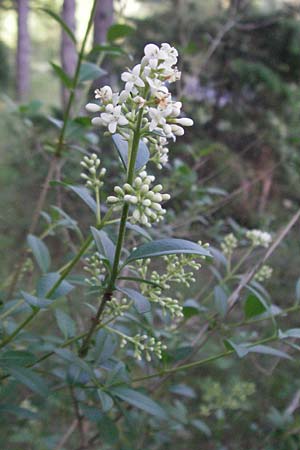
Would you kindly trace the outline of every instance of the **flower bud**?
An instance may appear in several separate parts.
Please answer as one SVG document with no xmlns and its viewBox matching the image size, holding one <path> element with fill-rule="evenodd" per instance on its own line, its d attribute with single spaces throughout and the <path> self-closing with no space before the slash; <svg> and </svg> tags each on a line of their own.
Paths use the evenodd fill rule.
<svg viewBox="0 0 300 450">
<path fill-rule="evenodd" d="M 88 112 L 95 113 L 99 112 L 101 109 L 102 108 L 98 105 L 94 103 L 88 103 L 85 107 Z"/>
</svg>

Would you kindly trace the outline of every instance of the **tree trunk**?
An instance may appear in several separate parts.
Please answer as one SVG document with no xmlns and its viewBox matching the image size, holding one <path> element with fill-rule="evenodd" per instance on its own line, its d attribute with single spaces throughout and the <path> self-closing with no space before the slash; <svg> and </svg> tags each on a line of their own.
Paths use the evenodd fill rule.
<svg viewBox="0 0 300 450">
<path fill-rule="evenodd" d="M 63 70 L 72 78 L 74 74 L 77 61 L 77 54 L 75 46 L 73 42 L 67 34 L 62 30 L 61 41 L 61 62 Z M 62 19 L 73 32 L 75 32 L 75 15 L 76 7 L 75 0 L 64 0 L 61 15 Z M 69 97 L 69 93 L 67 89 L 62 85 L 61 92 L 61 96 L 62 106 L 65 110 Z"/>
<path fill-rule="evenodd" d="M 93 40 L 94 46 L 99 45 L 105 44 L 106 42 L 107 31 L 113 23 L 114 19 L 114 0 L 98 0 L 95 13 L 94 20 L 94 33 Z M 102 68 L 107 71 L 107 75 L 104 76 L 94 81 L 92 89 L 96 89 L 98 87 L 102 85 L 110 84 L 110 74 L 109 74 L 111 67 L 109 61 L 105 60 L 103 61 Z"/>
<path fill-rule="evenodd" d="M 98 0 L 95 13 L 94 20 L 94 45 L 100 44 L 104 44 L 106 42 L 106 38 L 107 32 L 109 28 L 113 23 L 113 17 L 114 13 L 113 0 Z"/>
<path fill-rule="evenodd" d="M 16 84 L 17 96 L 19 101 L 23 101 L 27 99 L 29 91 L 30 77 L 30 50 L 31 52 L 30 38 L 28 30 L 29 0 L 17 0 L 16 4 L 17 6 L 17 22 L 18 29 L 17 42 L 16 65 Z"/>
</svg>

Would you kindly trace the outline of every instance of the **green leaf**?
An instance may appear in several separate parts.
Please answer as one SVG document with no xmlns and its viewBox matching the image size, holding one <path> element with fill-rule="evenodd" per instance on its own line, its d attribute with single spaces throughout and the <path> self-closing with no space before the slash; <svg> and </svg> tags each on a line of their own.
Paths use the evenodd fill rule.
<svg viewBox="0 0 300 450">
<path fill-rule="evenodd" d="M 49 391 L 48 387 L 42 378 L 31 370 L 29 369 L 18 367 L 9 367 L 8 372 L 18 381 L 23 384 L 31 390 L 42 396 L 46 397 L 49 395 Z"/>
<path fill-rule="evenodd" d="M 114 41 L 118 39 L 123 38 L 134 32 L 135 30 L 134 28 L 128 25 L 124 24 L 114 24 L 108 29 L 107 36 L 107 40 L 110 41 Z"/>
<path fill-rule="evenodd" d="M 43 272 L 47 272 L 50 266 L 51 261 L 49 252 L 46 246 L 42 240 L 37 237 L 33 235 L 28 235 L 27 240 L 28 245 L 32 251 L 33 254 L 37 263 L 42 271 Z"/>
<path fill-rule="evenodd" d="M 247 355 L 249 351 L 249 347 L 247 347 L 244 345 L 235 344 L 235 343 L 228 339 L 227 338 L 224 342 L 224 344 L 227 350 L 231 350 L 235 351 L 239 358 L 242 358 Z"/>
<path fill-rule="evenodd" d="M 143 259 L 151 257 L 173 254 L 192 254 L 199 255 L 207 257 L 211 256 L 208 250 L 198 244 L 187 240 L 170 238 L 168 239 L 163 239 L 149 242 L 142 245 L 136 248 L 129 256 L 126 262 L 127 263 L 131 262 L 138 259 Z"/>
<path fill-rule="evenodd" d="M 60 79 L 64 85 L 68 88 L 72 88 L 73 84 L 73 81 L 63 69 L 58 65 L 52 62 L 50 62 L 50 63 L 56 74 Z"/>
<path fill-rule="evenodd" d="M 266 303 L 262 301 L 262 299 L 253 294 L 249 294 L 246 300 L 244 305 L 244 309 L 245 317 L 248 319 L 252 318 L 265 312 L 268 308 L 268 307 Z"/>
<path fill-rule="evenodd" d="M 79 186 L 67 185 L 66 183 L 66 186 L 82 199 L 87 206 L 95 213 L 96 213 L 97 207 L 96 203 L 94 199 L 91 195 L 89 189 L 83 186 Z"/>
<path fill-rule="evenodd" d="M 4 352 L 0 354 L 0 365 L 1 367 L 5 367 L 10 366 L 10 367 L 19 366 L 24 366 L 32 364 L 35 360 L 36 358 L 34 354 L 26 351 L 18 350 L 10 350 Z"/>
<path fill-rule="evenodd" d="M 93 378 L 94 377 L 94 373 L 91 367 L 84 361 L 68 349 L 59 348 L 54 350 L 55 353 L 63 359 L 72 364 L 73 364 L 88 374 Z"/>
<path fill-rule="evenodd" d="M 139 292 L 133 289 L 129 288 L 118 288 L 118 290 L 122 292 L 126 295 L 131 299 L 133 300 L 135 308 L 140 314 L 144 314 L 150 311 L 151 309 L 151 305 L 148 299 L 143 295 Z"/>
<path fill-rule="evenodd" d="M 8 414 L 12 414 L 19 418 L 24 419 L 32 420 L 37 419 L 39 418 L 38 414 L 31 411 L 27 409 L 13 405 L 10 405 L 6 404 L 4 405 L 0 405 L 0 416 L 5 416 Z"/>
<path fill-rule="evenodd" d="M 167 419 L 166 412 L 162 409 L 160 405 L 147 396 L 135 390 L 125 387 L 116 387 L 111 390 L 112 394 L 125 401 L 131 405 L 136 407 L 148 413 L 161 419 Z"/>
<path fill-rule="evenodd" d="M 299 278 L 296 283 L 295 292 L 296 300 L 298 304 L 300 301 L 300 278 Z"/>
<path fill-rule="evenodd" d="M 114 244 L 108 236 L 107 233 L 102 230 L 99 230 L 93 227 L 91 227 L 91 229 L 97 248 L 101 255 L 102 255 L 109 261 L 111 266 L 113 265 L 115 252 L 115 246 Z"/>
<path fill-rule="evenodd" d="M 300 338 L 300 328 L 293 328 L 295 329 L 290 329 L 283 332 L 282 330 L 279 330 L 279 339 L 292 338 Z"/>
<path fill-rule="evenodd" d="M 112 135 L 113 142 L 118 152 L 122 162 L 125 169 L 127 169 L 128 163 L 128 142 L 119 134 Z M 135 165 L 135 170 L 139 170 L 148 162 L 150 155 L 147 145 L 141 140 L 139 144 Z"/>
<path fill-rule="evenodd" d="M 140 226 L 135 224 L 132 224 L 129 222 L 126 223 L 126 228 L 128 228 L 130 230 L 134 231 L 139 234 L 146 238 L 146 239 L 151 241 L 152 239 L 152 238 L 149 233 Z"/>
<path fill-rule="evenodd" d="M 185 318 L 189 318 L 198 314 L 206 310 L 207 309 L 197 303 L 198 302 L 193 299 L 189 299 L 185 301 L 183 305 L 183 313 Z"/>
<path fill-rule="evenodd" d="M 171 392 L 175 394 L 189 398 L 196 398 L 195 390 L 185 384 L 176 384 L 178 385 L 174 385 L 168 390 Z"/>
<path fill-rule="evenodd" d="M 102 52 L 108 55 L 114 56 L 118 56 L 125 55 L 127 54 L 125 50 L 124 51 L 121 47 L 114 45 L 110 45 L 105 44 L 101 45 L 95 45 L 92 49 L 90 53 L 91 54 Z"/>
<path fill-rule="evenodd" d="M 39 280 L 37 284 L 37 295 L 39 298 L 43 298 L 47 297 L 48 292 L 49 292 L 60 278 L 60 274 L 57 272 L 52 272 L 43 275 Z M 55 299 L 66 296 L 68 294 L 74 289 L 74 286 L 65 280 L 63 280 L 53 293 L 50 298 Z"/>
<path fill-rule="evenodd" d="M 107 412 L 112 408 L 113 404 L 113 399 L 107 393 L 100 389 L 98 389 L 97 392 L 99 398 L 104 412 Z"/>
<path fill-rule="evenodd" d="M 205 435 L 208 437 L 210 437 L 212 434 L 210 429 L 203 421 L 198 419 L 195 419 L 191 421 L 191 423 L 194 427 L 200 431 Z"/>
<path fill-rule="evenodd" d="M 112 357 L 117 346 L 116 337 L 107 331 L 103 329 L 98 331 L 96 338 L 96 343 L 94 351 L 94 359 L 96 365 L 100 365 Z"/>
<path fill-rule="evenodd" d="M 214 287 L 214 293 L 215 307 L 218 313 L 224 318 L 226 315 L 228 308 L 228 296 L 226 292 L 222 286 L 219 285 Z"/>
<path fill-rule="evenodd" d="M 65 339 L 75 336 L 76 332 L 76 326 L 74 320 L 67 314 L 63 311 L 59 309 L 56 309 L 55 312 L 56 320 L 59 328 L 64 336 Z"/>
<path fill-rule="evenodd" d="M 293 358 L 286 353 L 280 350 L 264 345 L 257 345 L 255 346 L 249 347 L 249 352 L 253 353 L 257 353 L 269 355 L 274 356 L 281 358 L 292 360 Z"/>
<path fill-rule="evenodd" d="M 250 353 L 257 353 L 269 355 L 287 359 L 292 359 L 288 354 L 280 350 L 264 345 L 252 345 L 248 343 L 236 344 L 234 343 L 230 340 L 225 340 L 224 343 L 227 349 L 232 350 L 234 350 L 241 359 L 243 357 Z"/>
<path fill-rule="evenodd" d="M 79 76 L 79 83 L 87 81 L 91 81 L 99 78 L 105 75 L 107 72 L 99 67 L 95 64 L 90 62 L 85 62 L 81 64 Z"/>
<path fill-rule="evenodd" d="M 46 309 L 53 303 L 52 300 L 47 299 L 43 298 L 39 298 L 32 295 L 23 291 L 21 291 L 21 293 L 26 303 L 28 303 L 31 307 L 36 308 L 42 309 Z"/>
<path fill-rule="evenodd" d="M 39 8 L 39 9 L 47 14 L 51 17 L 57 22 L 59 23 L 59 24 L 68 35 L 70 38 L 74 43 L 76 46 L 76 40 L 75 36 L 71 30 L 66 23 L 62 20 L 60 16 L 51 10 L 47 8 Z"/>
</svg>

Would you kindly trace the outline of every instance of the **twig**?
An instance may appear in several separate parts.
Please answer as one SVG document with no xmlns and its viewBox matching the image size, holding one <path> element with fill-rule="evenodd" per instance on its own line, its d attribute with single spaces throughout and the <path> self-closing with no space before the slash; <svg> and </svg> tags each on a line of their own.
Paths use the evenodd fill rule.
<svg viewBox="0 0 300 450">
<path fill-rule="evenodd" d="M 76 429 L 77 425 L 77 419 L 75 419 L 65 433 L 54 450 L 61 450 L 64 446 L 65 444 Z"/>
</svg>

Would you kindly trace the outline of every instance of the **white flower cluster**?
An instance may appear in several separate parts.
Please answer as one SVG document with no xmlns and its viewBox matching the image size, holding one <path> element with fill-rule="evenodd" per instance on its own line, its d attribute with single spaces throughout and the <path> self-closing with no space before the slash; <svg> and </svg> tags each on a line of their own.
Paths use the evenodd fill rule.
<svg viewBox="0 0 300 450">
<path fill-rule="evenodd" d="M 117 299 L 113 297 L 106 305 L 106 309 L 105 311 L 108 316 L 119 317 L 123 316 L 125 312 L 129 309 L 130 305 L 127 299 L 126 298 L 118 299 Z"/>
<path fill-rule="evenodd" d="M 121 75 L 121 79 L 126 84 L 121 92 L 113 92 L 110 86 L 105 86 L 95 91 L 95 97 L 101 104 L 90 103 L 85 106 L 90 113 L 101 113 L 91 121 L 94 125 L 106 127 L 111 134 L 118 132 L 127 140 L 133 130 L 136 118 L 142 107 L 143 117 L 143 136 L 149 140 L 153 159 L 160 168 L 168 161 L 168 150 L 166 146 L 168 139 L 173 139 L 184 134 L 184 126 L 193 126 L 193 121 L 188 118 L 180 117 L 181 113 L 182 103 L 173 100 L 166 84 L 179 80 L 181 75 L 176 66 L 178 54 L 177 50 L 165 42 L 159 47 L 154 44 L 147 44 L 144 49 L 144 55 L 141 62 Z"/>
<path fill-rule="evenodd" d="M 133 210 L 132 215 L 129 220 L 133 223 L 140 223 L 150 228 L 151 223 L 161 221 L 166 211 L 166 210 L 162 208 L 161 203 L 170 199 L 170 195 L 161 193 L 162 185 L 157 185 L 151 188 L 150 187 L 151 183 L 155 180 L 155 176 L 149 175 L 143 169 L 134 180 L 132 185 L 125 183 L 122 188 L 117 185 L 114 189 L 116 196 L 110 196 L 107 198 L 107 202 L 113 205 L 116 209 L 120 209 L 123 206 L 124 202 L 133 206 Z"/>
<path fill-rule="evenodd" d="M 149 271 L 150 259 L 141 260 L 136 262 L 138 272 L 143 279 L 147 278 L 156 285 L 145 284 L 141 285 L 142 293 L 152 302 L 157 304 L 161 307 L 164 314 L 169 313 L 172 318 L 183 318 L 183 308 L 177 299 L 164 295 L 164 291 L 171 289 L 173 283 L 184 284 L 189 287 L 191 283 L 195 282 L 194 271 L 201 269 L 201 264 L 196 260 L 194 255 L 169 255 L 164 257 L 164 261 L 166 262 L 165 272 L 161 274 L 156 271 Z M 186 269 L 190 267 L 193 271 L 190 271 Z M 204 244 L 203 247 L 208 247 L 208 244 Z M 203 245 L 200 241 L 199 245 Z"/>
<path fill-rule="evenodd" d="M 273 268 L 267 265 L 263 265 L 257 273 L 255 274 L 254 279 L 259 282 L 263 282 L 271 278 L 271 277 L 273 273 Z"/>
<path fill-rule="evenodd" d="M 221 249 L 226 257 L 230 258 L 232 255 L 234 249 L 237 248 L 238 244 L 238 241 L 236 237 L 235 237 L 233 233 L 230 233 L 225 236 L 223 241 L 221 244 Z"/>
<path fill-rule="evenodd" d="M 272 237 L 270 233 L 255 229 L 247 231 L 246 236 L 251 242 L 254 247 L 261 246 L 267 248 L 269 247 L 272 241 Z"/>
<path fill-rule="evenodd" d="M 102 285 L 103 277 L 106 271 L 106 269 L 102 259 L 101 258 L 100 254 L 97 252 L 90 256 L 91 257 L 86 257 L 85 260 L 85 264 L 83 268 L 83 270 L 87 272 L 90 276 L 86 278 L 85 277 L 85 282 L 91 286 L 98 286 Z"/>
<path fill-rule="evenodd" d="M 98 154 L 93 153 L 90 157 L 86 156 L 83 159 L 80 164 L 83 168 L 87 170 L 88 173 L 81 173 L 81 177 L 86 181 L 86 186 L 91 189 L 101 188 L 103 184 L 102 178 L 106 175 L 106 168 L 99 169 L 101 162 L 97 155 Z"/>
<path fill-rule="evenodd" d="M 147 335 L 136 334 L 134 337 L 130 337 L 123 334 L 122 333 L 121 348 L 123 348 L 130 342 L 134 347 L 134 356 L 137 360 L 141 360 L 144 353 L 147 361 L 150 362 L 152 358 L 153 353 L 158 359 L 162 359 L 162 351 L 167 348 L 161 341 L 157 340 L 153 337 L 150 337 Z"/>
</svg>

